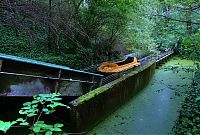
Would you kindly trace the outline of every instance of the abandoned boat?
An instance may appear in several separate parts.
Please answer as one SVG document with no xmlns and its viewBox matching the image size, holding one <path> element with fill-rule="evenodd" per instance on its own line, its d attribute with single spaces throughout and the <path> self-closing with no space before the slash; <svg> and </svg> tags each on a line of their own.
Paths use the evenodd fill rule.
<svg viewBox="0 0 200 135">
<path fill-rule="evenodd" d="M 135 57 L 127 57 L 127 58 L 121 61 L 113 62 L 114 63 L 110 62 L 103 62 L 97 69 L 98 72 L 105 73 L 109 74 L 123 71 L 130 69 L 136 66 L 139 66 L 140 64 L 137 60 L 137 58 Z"/>
<path fill-rule="evenodd" d="M 62 96 L 78 96 L 82 95 L 95 88 L 100 86 L 100 83 L 103 76 L 98 74 L 77 70 L 72 69 L 68 67 L 34 60 L 3 54 L 0 53 L 0 97 L 3 96 L 25 97 L 30 96 L 28 97 L 38 94 L 45 94 L 49 93 L 58 92 L 62 94 Z"/>
</svg>

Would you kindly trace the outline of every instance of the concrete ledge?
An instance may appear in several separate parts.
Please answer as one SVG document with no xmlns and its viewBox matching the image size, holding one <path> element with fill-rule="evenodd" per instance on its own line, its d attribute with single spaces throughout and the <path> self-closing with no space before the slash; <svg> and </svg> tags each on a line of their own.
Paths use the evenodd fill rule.
<svg viewBox="0 0 200 135">
<path fill-rule="evenodd" d="M 86 132 L 90 130 L 92 128 L 99 122 L 107 116 L 114 111 L 121 105 L 132 97 L 146 86 L 154 73 L 156 64 L 153 62 L 142 67 L 136 71 L 134 71 L 110 83 L 96 89 L 82 96 L 71 102 L 70 103 L 71 108 L 70 115 L 70 123 L 72 132 Z"/>
</svg>

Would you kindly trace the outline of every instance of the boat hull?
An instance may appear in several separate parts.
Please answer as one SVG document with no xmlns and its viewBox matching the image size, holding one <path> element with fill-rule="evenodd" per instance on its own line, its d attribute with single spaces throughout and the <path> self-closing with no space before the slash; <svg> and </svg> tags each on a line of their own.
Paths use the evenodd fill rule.
<svg viewBox="0 0 200 135">
<path fill-rule="evenodd" d="M 101 66 L 97 68 L 97 70 L 99 73 L 110 74 L 111 74 L 124 71 L 128 70 L 140 65 L 140 64 L 135 57 L 131 58 L 133 57 L 130 57 L 124 60 L 112 63 L 110 62 L 104 62 L 100 65 Z"/>
</svg>

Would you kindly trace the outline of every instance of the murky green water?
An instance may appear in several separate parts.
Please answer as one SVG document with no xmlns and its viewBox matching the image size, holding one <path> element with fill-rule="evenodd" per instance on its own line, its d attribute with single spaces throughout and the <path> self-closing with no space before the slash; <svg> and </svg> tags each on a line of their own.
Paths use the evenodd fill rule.
<svg viewBox="0 0 200 135">
<path fill-rule="evenodd" d="M 194 69 L 194 62 L 175 57 L 158 69 L 156 70 L 155 74 L 147 87 L 129 101 L 115 112 L 106 119 L 100 123 L 91 131 L 87 134 L 115 134 L 113 135 L 122 134 L 166 134 L 170 133 L 176 119 L 178 115 L 178 109 L 180 108 L 185 96 L 185 93 L 191 83 L 191 79 L 193 75 L 192 69 Z"/>
</svg>

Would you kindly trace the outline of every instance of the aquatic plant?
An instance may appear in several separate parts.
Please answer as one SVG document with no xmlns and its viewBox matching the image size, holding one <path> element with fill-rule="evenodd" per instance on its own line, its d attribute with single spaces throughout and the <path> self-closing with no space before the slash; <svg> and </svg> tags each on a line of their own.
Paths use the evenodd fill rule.
<svg viewBox="0 0 200 135">
<path fill-rule="evenodd" d="M 199 65 L 197 65 L 197 69 L 194 75 L 193 81 L 191 85 L 190 90 L 189 90 L 186 98 L 184 104 L 183 104 L 181 109 L 180 110 L 180 114 L 177 120 L 176 121 L 175 125 L 173 128 L 174 133 L 177 134 L 185 134 L 189 135 L 198 134 L 200 133 L 200 116 L 199 118 L 200 110 L 200 74 Z"/>
<path fill-rule="evenodd" d="M 43 115 L 47 115 L 52 113 L 56 111 L 56 107 L 60 106 L 69 109 L 69 106 L 65 105 L 60 102 L 62 98 L 58 97 L 61 95 L 58 93 L 53 93 L 49 94 L 41 94 L 34 96 L 33 97 L 33 101 L 29 102 L 25 102 L 19 112 L 19 114 L 26 116 L 24 117 L 26 118 L 21 117 L 14 121 L 5 122 L 0 120 L 0 131 L 2 131 L 5 133 L 12 127 L 28 127 L 31 131 L 31 135 L 37 134 L 40 133 L 45 133 L 45 135 L 50 135 L 54 133 L 52 132 L 58 132 L 63 131 L 60 129 L 64 126 L 62 125 L 64 124 L 58 123 L 51 125 L 46 124 L 45 122 L 41 120 L 41 118 Z"/>
</svg>

